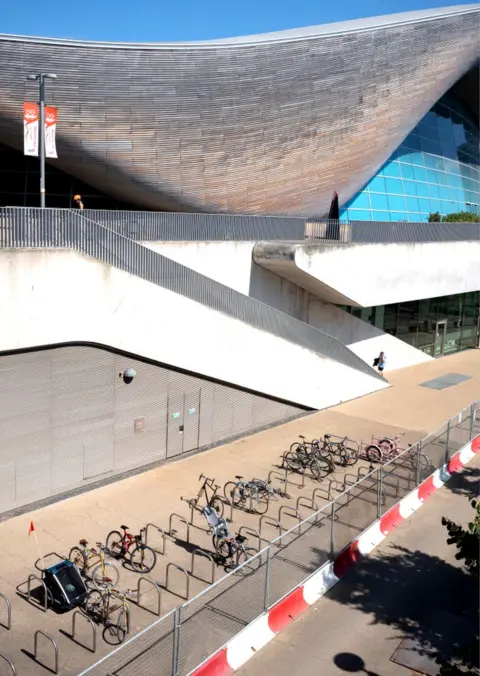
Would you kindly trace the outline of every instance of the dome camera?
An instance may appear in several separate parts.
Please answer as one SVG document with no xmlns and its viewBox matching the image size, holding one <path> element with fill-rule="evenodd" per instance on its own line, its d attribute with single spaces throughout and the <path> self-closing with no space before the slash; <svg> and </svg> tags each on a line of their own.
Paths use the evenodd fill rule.
<svg viewBox="0 0 480 676">
<path fill-rule="evenodd" d="M 136 372 L 133 368 L 129 367 L 122 371 L 124 372 L 119 374 L 119 377 L 123 378 L 123 382 L 126 384 L 130 384 L 133 380 L 136 375 Z"/>
</svg>

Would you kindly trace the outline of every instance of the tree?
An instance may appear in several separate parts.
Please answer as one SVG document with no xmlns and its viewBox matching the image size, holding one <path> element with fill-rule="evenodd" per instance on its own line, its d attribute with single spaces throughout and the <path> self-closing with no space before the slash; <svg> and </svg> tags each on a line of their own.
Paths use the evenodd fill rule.
<svg viewBox="0 0 480 676">
<path fill-rule="evenodd" d="M 480 222 L 480 215 L 467 211 L 460 211 L 462 212 L 453 213 L 442 217 L 439 212 L 433 212 L 429 214 L 428 222 Z"/>
<path fill-rule="evenodd" d="M 431 213 L 430 212 L 428 221 L 431 222 L 441 222 L 441 216 L 439 212 L 437 211 L 438 212 Z"/>
<path fill-rule="evenodd" d="M 447 544 L 456 546 L 457 550 L 455 558 L 464 563 L 466 569 L 475 581 L 475 589 L 478 591 L 480 543 L 480 500 L 469 497 L 470 504 L 474 510 L 473 520 L 468 524 L 466 529 L 447 518 L 442 516 L 442 523 L 446 528 L 448 533 Z M 454 657 L 450 660 L 445 660 L 437 657 L 437 662 L 441 665 L 440 676 L 479 676 L 479 643 L 478 620 L 477 622 L 477 630 L 472 640 L 467 644 L 454 646 Z"/>
</svg>

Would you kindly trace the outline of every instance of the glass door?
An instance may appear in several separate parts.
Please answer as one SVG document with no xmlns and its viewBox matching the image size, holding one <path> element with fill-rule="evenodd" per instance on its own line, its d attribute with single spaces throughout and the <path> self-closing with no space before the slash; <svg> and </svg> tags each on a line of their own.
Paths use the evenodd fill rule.
<svg viewBox="0 0 480 676">
<path fill-rule="evenodd" d="M 435 357 L 444 355 L 445 349 L 445 339 L 446 337 L 447 319 L 436 322 L 435 343 Z"/>
</svg>

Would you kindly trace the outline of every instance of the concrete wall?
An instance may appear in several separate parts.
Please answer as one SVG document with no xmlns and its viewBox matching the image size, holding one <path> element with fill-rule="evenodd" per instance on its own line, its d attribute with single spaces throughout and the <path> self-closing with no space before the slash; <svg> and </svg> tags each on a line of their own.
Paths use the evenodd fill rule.
<svg viewBox="0 0 480 676">
<path fill-rule="evenodd" d="M 301 286 L 323 300 L 334 303 L 367 307 L 480 290 L 480 241 L 435 243 L 335 245 L 304 243 L 264 242 L 255 244 L 253 256 L 258 265 Z"/>
<path fill-rule="evenodd" d="M 143 244 L 168 257 L 239 291 L 254 297 L 300 320 L 308 323 L 338 338 L 367 363 L 372 364 L 375 356 L 382 350 L 387 353 L 388 363 L 388 371 L 425 362 L 431 358 L 410 345 L 347 313 L 334 305 L 327 303 L 295 283 L 257 265 L 253 260 L 254 242 L 146 242 Z"/>
<path fill-rule="evenodd" d="M 66 342 L 96 342 L 255 391 L 314 408 L 324 408 L 386 387 L 378 380 L 217 312 L 177 294 L 116 269 L 68 250 L 16 250 L 0 252 L 0 318 L 0 351 Z"/>
</svg>

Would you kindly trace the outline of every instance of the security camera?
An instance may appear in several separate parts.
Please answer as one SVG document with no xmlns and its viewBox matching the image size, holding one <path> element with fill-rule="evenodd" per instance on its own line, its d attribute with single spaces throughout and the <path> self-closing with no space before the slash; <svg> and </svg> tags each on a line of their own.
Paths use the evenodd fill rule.
<svg viewBox="0 0 480 676">
<path fill-rule="evenodd" d="M 133 368 L 129 367 L 122 371 L 124 372 L 119 374 L 119 377 L 123 378 L 123 382 L 126 384 L 130 384 L 133 380 L 136 375 L 136 372 Z"/>
</svg>

